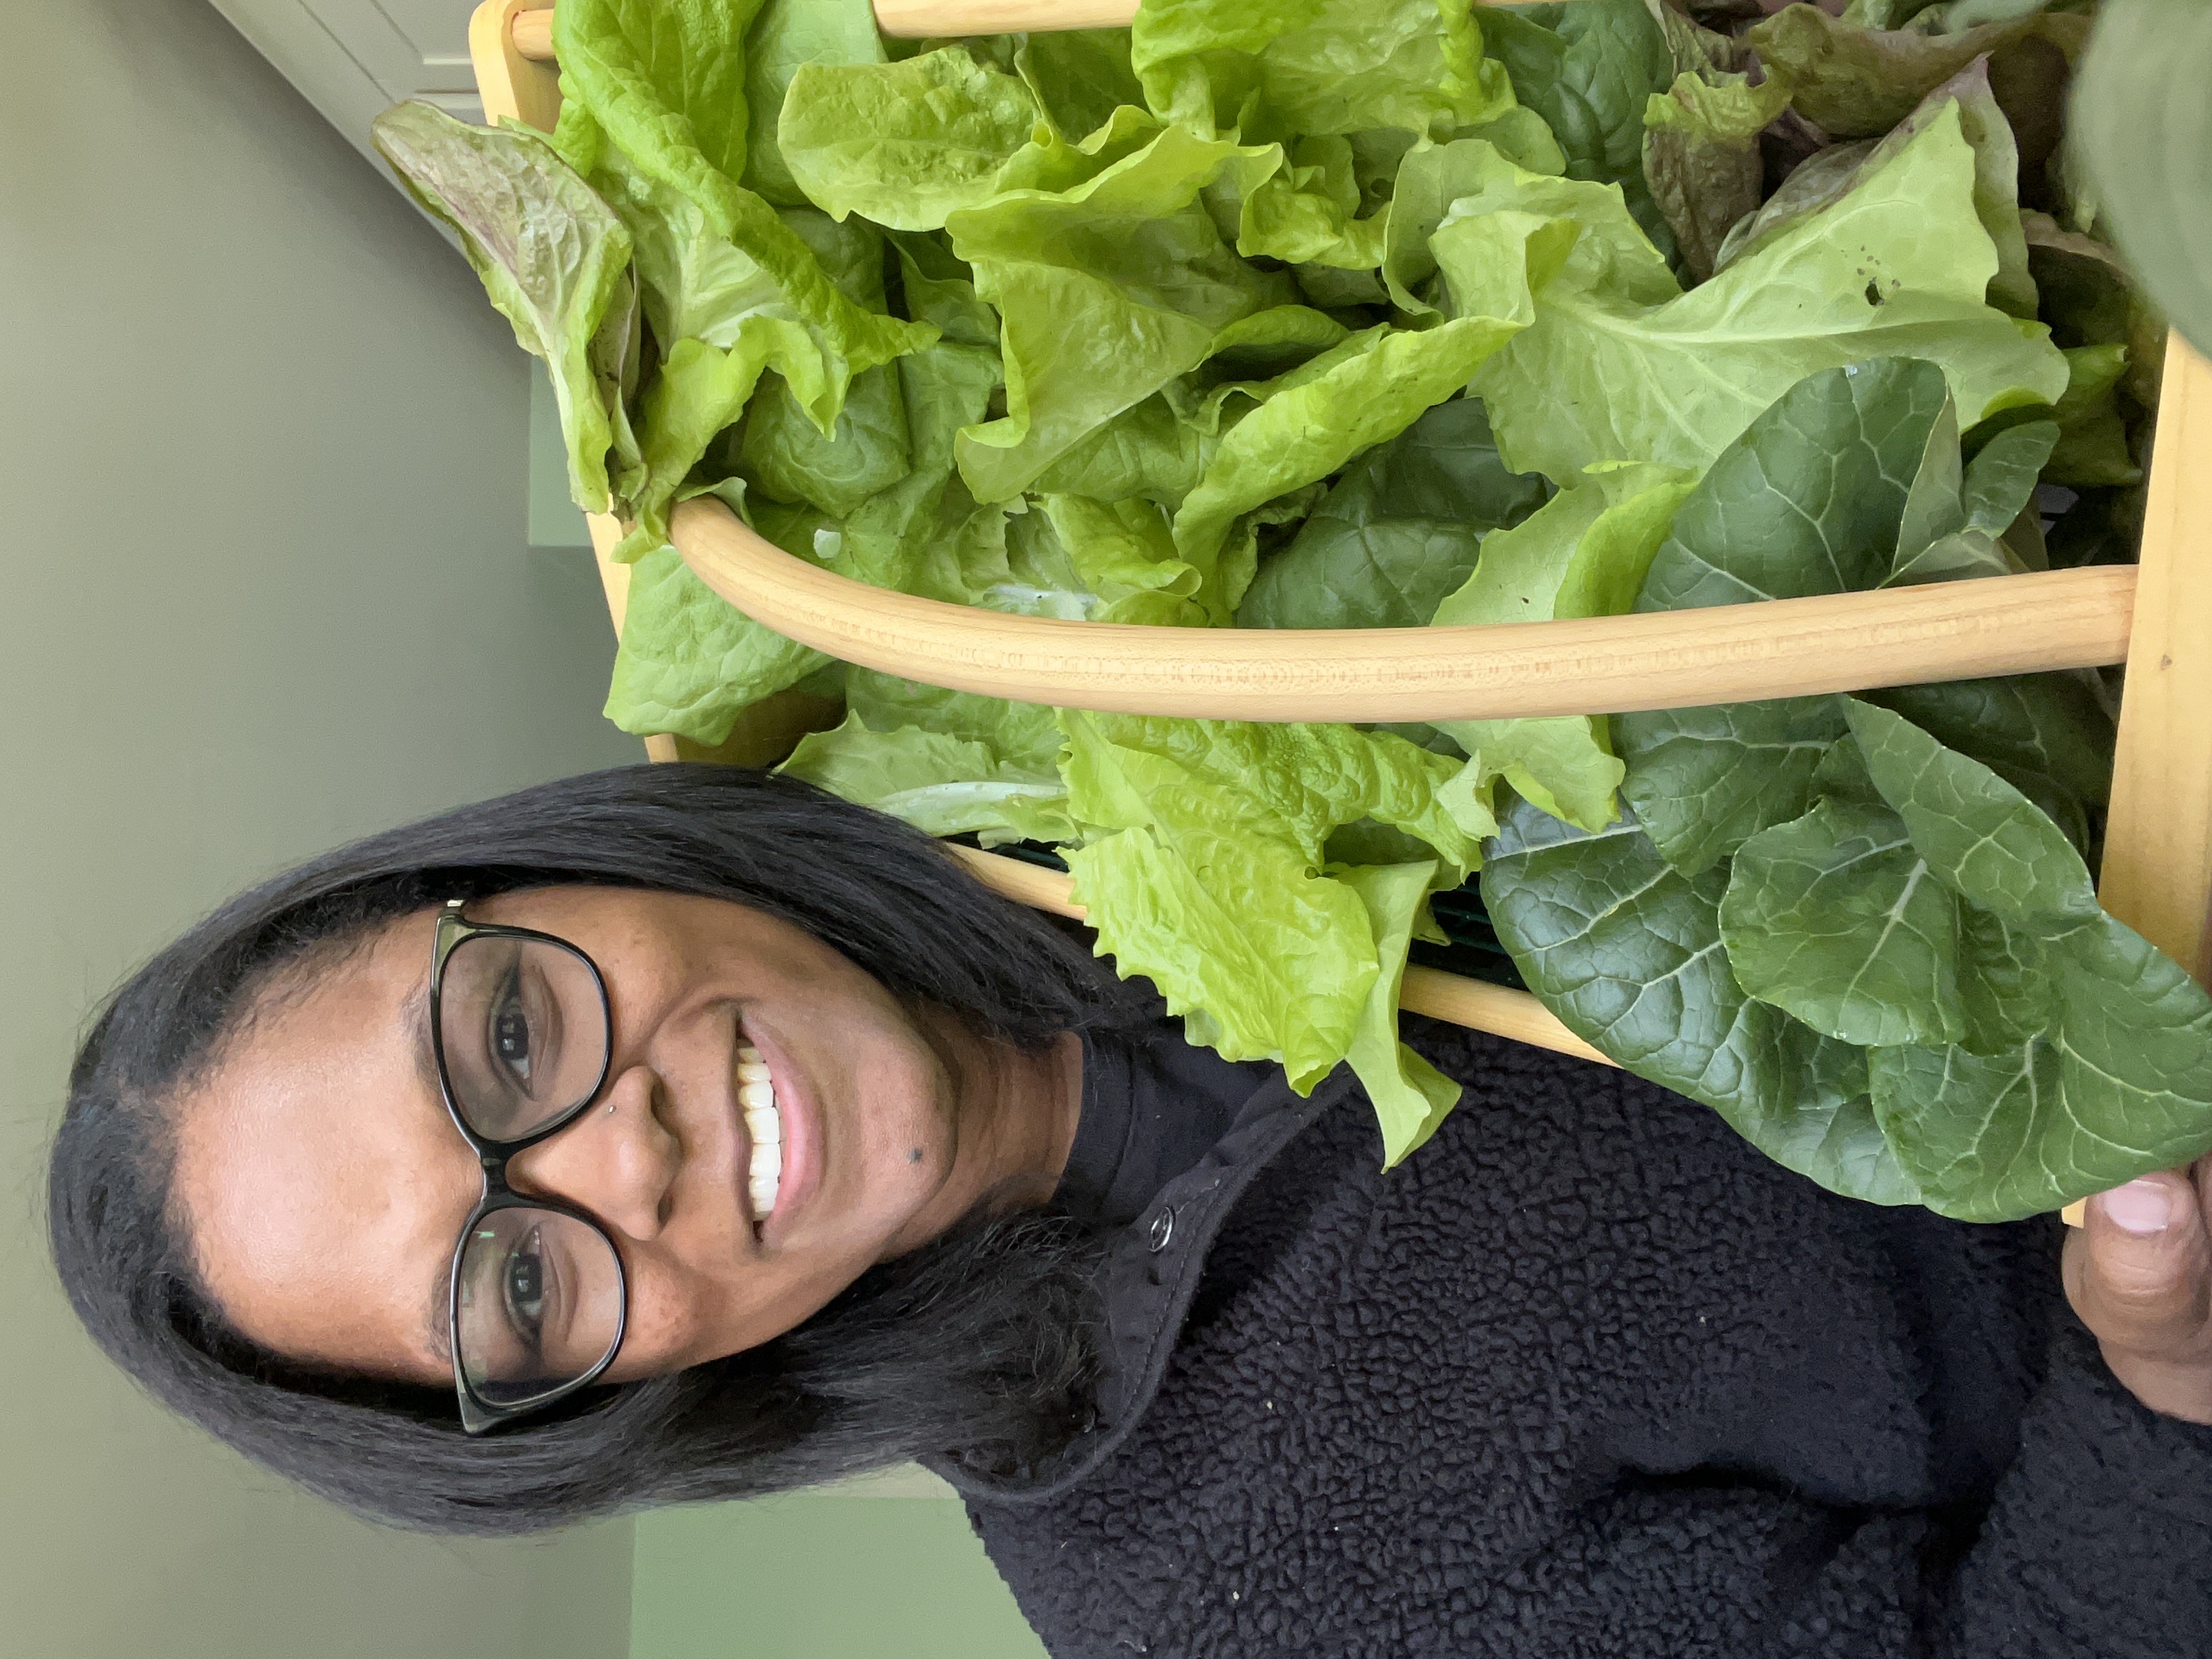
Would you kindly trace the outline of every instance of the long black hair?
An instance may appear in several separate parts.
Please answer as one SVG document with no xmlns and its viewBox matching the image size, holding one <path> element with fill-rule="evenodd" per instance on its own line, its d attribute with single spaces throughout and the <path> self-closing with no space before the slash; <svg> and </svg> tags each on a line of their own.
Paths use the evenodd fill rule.
<svg viewBox="0 0 2212 1659">
<path fill-rule="evenodd" d="M 228 902 L 151 959 L 99 1012 L 77 1054 L 49 1171 L 49 1235 L 59 1275 L 82 1321 L 105 1351 L 163 1402 L 260 1463 L 348 1506 L 401 1524 L 442 1531 L 514 1534 L 657 1502 L 756 1496 L 931 1454 L 985 1467 L 1018 1467 L 1048 1453 L 1080 1426 L 1096 1372 L 1088 1272 L 1097 1245 L 1068 1219 L 1040 1213 L 970 1221 L 936 1243 L 870 1271 L 805 1325 L 763 1346 L 673 1375 L 591 1391 L 526 1424 L 477 1438 L 461 1433 L 451 1391 L 311 1370 L 250 1342 L 228 1323 L 198 1280 L 170 1197 L 174 1153 L 167 1113 L 283 970 L 441 902 L 559 883 L 629 886 L 738 901 L 802 927 L 901 994 L 948 1008 L 987 1036 L 1031 1052 L 1067 1030 L 1115 1031 L 1143 1018 L 1143 1006 L 1058 927 L 985 889 L 940 848 L 902 824 L 789 779 L 715 765 L 629 767 L 544 785 L 366 839 L 313 860 Z"/>
</svg>

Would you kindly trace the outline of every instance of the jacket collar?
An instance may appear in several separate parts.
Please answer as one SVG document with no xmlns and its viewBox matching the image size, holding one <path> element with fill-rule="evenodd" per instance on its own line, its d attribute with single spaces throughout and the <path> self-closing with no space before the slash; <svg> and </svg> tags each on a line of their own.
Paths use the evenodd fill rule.
<svg viewBox="0 0 2212 1659">
<path fill-rule="evenodd" d="M 1002 1504 L 1043 1503 L 1059 1497 L 1085 1480 L 1127 1439 L 1158 1392 L 1201 1277 L 1206 1255 L 1227 1215 L 1253 1181 L 1292 1139 L 1342 1099 L 1354 1085 L 1348 1067 L 1340 1066 L 1304 1099 L 1279 1075 L 1254 1093 L 1224 1137 L 1194 1166 L 1167 1184 L 1136 1220 L 1113 1234 L 1098 1272 L 1103 1316 L 1100 1335 L 1101 1376 L 1094 1418 L 1068 1444 L 1037 1464 L 1004 1475 L 981 1473 L 948 1459 L 924 1458 L 924 1464 L 971 1500 Z"/>
</svg>

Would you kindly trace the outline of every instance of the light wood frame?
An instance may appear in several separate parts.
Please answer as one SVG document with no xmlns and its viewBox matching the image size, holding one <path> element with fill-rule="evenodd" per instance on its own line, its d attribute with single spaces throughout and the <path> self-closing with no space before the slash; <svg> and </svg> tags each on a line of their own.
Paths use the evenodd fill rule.
<svg viewBox="0 0 2212 1659">
<path fill-rule="evenodd" d="M 2201 978 L 2212 975 L 2212 366 L 2176 337 L 2167 350 L 2139 563 L 1678 613 L 1496 628 L 1297 632 L 1146 629 L 1001 616 L 884 592 L 819 570 L 757 538 L 717 501 L 687 502 L 673 526 L 678 550 L 710 586 L 767 625 L 847 659 L 950 686 L 1063 705 L 1228 718 L 1375 720 L 1625 711 L 2126 662 L 2114 781 L 2099 891 L 2104 906 Z M 471 24 L 471 51 L 488 117 L 550 130 L 560 106 L 549 12 L 519 0 L 484 0 Z M 884 32 L 908 37 L 1122 26 L 1135 14 L 1134 0 L 875 0 Z M 1529 995 L 1416 967 L 1407 970 L 1401 1006 L 1611 1065 Z M 1028 904 L 1073 915 L 1068 878 L 1006 858 L 955 848 L 983 880 Z M 723 758 L 764 760 L 805 726 L 806 713 L 768 710 L 720 752 Z M 629 574 L 607 559 L 620 527 L 603 517 L 592 526 L 611 615 L 619 631 Z M 687 746 L 668 738 L 647 740 L 653 759 L 675 759 Z"/>
</svg>

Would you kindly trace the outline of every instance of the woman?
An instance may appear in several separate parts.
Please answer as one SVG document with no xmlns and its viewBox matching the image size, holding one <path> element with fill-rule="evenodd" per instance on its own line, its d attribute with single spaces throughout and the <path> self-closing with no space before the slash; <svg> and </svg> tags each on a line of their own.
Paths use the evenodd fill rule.
<svg viewBox="0 0 2212 1659">
<path fill-rule="evenodd" d="M 2212 1644 L 2212 1163 L 2110 1194 L 2065 1249 L 2066 1314 L 2047 1223 L 1981 1229 L 1838 1200 L 1762 1159 L 1704 1109 L 1612 1070 L 1410 1020 L 1408 1036 L 1468 1087 L 1464 1103 L 1407 1167 L 1383 1176 L 1367 1108 L 1343 1073 L 1301 1101 L 1273 1071 L 1193 1050 L 1053 925 L 987 892 L 912 831 L 791 781 L 728 769 L 635 768 L 547 786 L 357 843 L 234 900 L 154 960 L 118 994 L 85 1040 L 52 1161 L 51 1228 L 59 1272 L 93 1335 L 161 1399 L 263 1462 L 356 1509 L 428 1528 L 514 1533 L 643 1504 L 763 1493 L 916 1456 L 952 1480 L 1027 1613 L 1056 1654 L 2204 1654 Z"/>
</svg>

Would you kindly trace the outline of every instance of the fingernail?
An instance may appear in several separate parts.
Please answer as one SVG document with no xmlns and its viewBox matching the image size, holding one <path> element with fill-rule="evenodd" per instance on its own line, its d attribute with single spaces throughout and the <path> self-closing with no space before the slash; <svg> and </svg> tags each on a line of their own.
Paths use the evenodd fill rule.
<svg viewBox="0 0 2212 1659">
<path fill-rule="evenodd" d="M 2164 1182 L 2141 1178 L 2115 1190 L 2102 1194 L 2099 1200 L 2106 1216 L 2121 1229 L 2131 1234 L 2148 1236 L 2165 1231 L 2172 1212 L 2172 1198 Z"/>
</svg>

